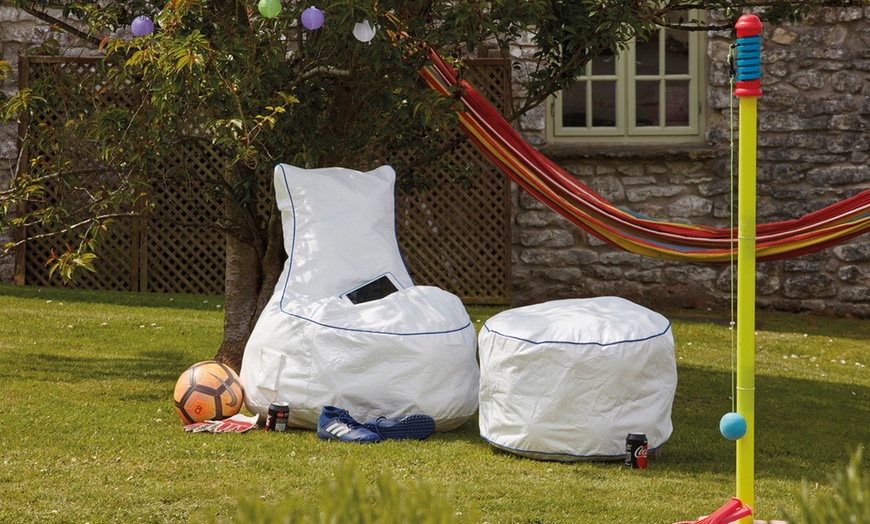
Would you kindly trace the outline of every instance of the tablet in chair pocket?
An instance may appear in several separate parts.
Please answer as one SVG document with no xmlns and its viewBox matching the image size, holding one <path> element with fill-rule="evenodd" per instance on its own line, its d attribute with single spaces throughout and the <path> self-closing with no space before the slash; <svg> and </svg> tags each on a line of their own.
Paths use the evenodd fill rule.
<svg viewBox="0 0 870 524">
<path fill-rule="evenodd" d="M 367 282 L 340 295 L 341 297 L 349 300 L 354 304 L 358 304 L 380 299 L 403 288 L 403 287 L 391 273 L 387 272 Z"/>
</svg>

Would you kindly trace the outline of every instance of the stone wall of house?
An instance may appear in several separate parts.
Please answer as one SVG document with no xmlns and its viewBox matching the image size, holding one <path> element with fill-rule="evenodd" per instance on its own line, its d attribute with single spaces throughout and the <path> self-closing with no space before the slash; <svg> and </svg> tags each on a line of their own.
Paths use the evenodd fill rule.
<svg viewBox="0 0 870 524">
<path fill-rule="evenodd" d="M 762 56 L 762 95 L 758 101 L 758 223 L 794 219 L 870 188 L 870 7 L 826 9 L 799 24 L 764 28 Z M 524 117 L 520 125 L 524 137 L 584 183 L 615 204 L 657 218 L 678 222 L 725 226 L 730 225 L 730 85 L 726 59 L 733 35 L 727 31 L 707 34 L 707 132 L 703 143 L 674 146 L 630 146 L 546 143 L 544 107 Z M 525 193 L 516 192 L 513 204 L 513 276 L 515 304 L 525 304 L 558 298 L 618 295 L 652 307 L 668 305 L 691 307 L 719 307 L 730 303 L 732 277 L 729 266 L 683 263 L 648 258 L 617 250 L 575 227 Z M 782 261 L 757 264 L 757 303 L 763 307 L 870 317 L 870 233 L 820 252 Z M 521 59 L 529 50 L 517 48 L 514 56 Z"/>
<path fill-rule="evenodd" d="M 19 83 L 19 63 L 28 51 L 49 41 L 56 41 L 61 51 L 65 54 L 75 56 L 90 52 L 80 47 L 80 42 L 60 31 L 52 31 L 48 25 L 35 19 L 20 9 L 0 6 L 0 57 L 11 64 L 12 71 L 7 80 L 0 82 L 0 92 L 9 97 L 18 91 Z M 17 141 L 18 127 L 16 122 L 0 121 L 0 188 L 7 188 L 17 162 L 19 153 Z M 0 282 L 11 282 L 14 276 L 14 258 L 10 257 L 0 258 Z M 12 239 L 9 235 L 0 234 L 0 244 L 4 244 Z"/>
</svg>

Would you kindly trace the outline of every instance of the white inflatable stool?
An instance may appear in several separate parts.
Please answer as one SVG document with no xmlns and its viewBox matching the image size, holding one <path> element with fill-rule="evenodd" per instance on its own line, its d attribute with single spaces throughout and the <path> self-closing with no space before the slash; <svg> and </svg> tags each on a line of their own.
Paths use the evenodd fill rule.
<svg viewBox="0 0 870 524">
<path fill-rule="evenodd" d="M 646 433 L 651 451 L 663 445 L 672 433 L 671 412 L 677 380 L 673 338 L 669 321 L 660 314 L 621 298 L 601 297 L 597 298 L 559 300 L 504 311 L 489 319 L 481 329 L 478 340 L 481 373 L 480 380 L 479 423 L 481 436 L 496 447 L 534 459 L 567 461 L 588 460 L 611 460 L 623 457 L 627 433 Z"/>
</svg>

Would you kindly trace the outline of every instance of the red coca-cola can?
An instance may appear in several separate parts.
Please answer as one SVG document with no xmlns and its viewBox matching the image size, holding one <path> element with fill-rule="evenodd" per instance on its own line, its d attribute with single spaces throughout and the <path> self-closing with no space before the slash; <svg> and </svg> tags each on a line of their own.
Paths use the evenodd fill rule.
<svg viewBox="0 0 870 524">
<path fill-rule="evenodd" d="M 634 469 L 647 469 L 648 447 L 648 441 L 646 435 L 642 433 L 629 433 L 626 438 L 625 453 L 625 466 Z"/>
</svg>

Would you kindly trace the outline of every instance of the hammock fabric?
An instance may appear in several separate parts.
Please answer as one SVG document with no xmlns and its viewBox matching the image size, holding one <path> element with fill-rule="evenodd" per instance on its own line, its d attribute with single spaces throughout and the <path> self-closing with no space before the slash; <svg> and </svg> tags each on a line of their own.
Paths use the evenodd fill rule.
<svg viewBox="0 0 870 524">
<path fill-rule="evenodd" d="M 665 259 L 704 263 L 730 263 L 737 251 L 736 229 L 680 224 L 656 220 L 615 206 L 582 184 L 523 140 L 512 126 L 466 80 L 459 80 L 455 71 L 433 48 L 428 49 L 432 63 L 421 70 L 421 75 L 430 87 L 445 96 L 453 96 L 451 89 L 458 85 L 463 110 L 458 112 L 460 126 L 477 148 L 482 152 L 503 172 L 526 191 L 580 228 L 615 246 L 641 255 Z M 796 219 L 757 225 L 756 246 L 758 261 L 766 261 L 790 258 L 818 251 L 870 231 L 870 189 L 847 199 Z"/>
</svg>

